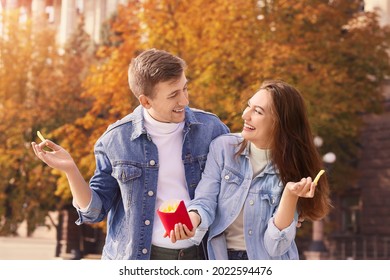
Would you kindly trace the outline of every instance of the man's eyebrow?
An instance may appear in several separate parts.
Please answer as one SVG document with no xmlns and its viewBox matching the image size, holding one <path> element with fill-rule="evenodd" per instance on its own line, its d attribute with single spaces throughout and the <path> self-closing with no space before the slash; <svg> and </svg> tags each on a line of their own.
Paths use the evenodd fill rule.
<svg viewBox="0 0 390 280">
<path fill-rule="evenodd" d="M 179 90 L 179 89 L 172 92 L 167 96 L 169 97 L 174 96 Z M 187 87 L 188 83 L 188 80 L 187 80 L 183 88 Z"/>
<path fill-rule="evenodd" d="M 169 84 L 173 84 L 179 81 L 179 79 L 175 79 L 177 80 L 171 80 L 173 81 L 169 82 Z M 188 80 L 187 78 L 186 81 L 185 85 L 187 85 L 189 81 Z"/>
</svg>

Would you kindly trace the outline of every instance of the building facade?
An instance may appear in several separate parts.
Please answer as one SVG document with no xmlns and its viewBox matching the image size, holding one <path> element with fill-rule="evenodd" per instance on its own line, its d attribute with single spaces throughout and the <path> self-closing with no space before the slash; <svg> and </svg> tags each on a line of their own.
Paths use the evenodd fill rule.
<svg viewBox="0 0 390 280">
<path fill-rule="evenodd" d="M 84 28 L 87 33 L 95 43 L 99 43 L 102 39 L 101 34 L 101 28 L 104 21 L 105 21 L 113 15 L 117 9 L 118 5 L 127 3 L 127 0 L 1 0 L 0 4 L 1 10 L 9 10 L 19 8 L 22 17 L 25 15 L 34 19 L 42 18 L 42 14 L 46 18 L 48 23 L 52 25 L 57 31 L 57 40 L 60 45 L 64 45 L 77 26 L 81 17 L 84 17 Z"/>
</svg>

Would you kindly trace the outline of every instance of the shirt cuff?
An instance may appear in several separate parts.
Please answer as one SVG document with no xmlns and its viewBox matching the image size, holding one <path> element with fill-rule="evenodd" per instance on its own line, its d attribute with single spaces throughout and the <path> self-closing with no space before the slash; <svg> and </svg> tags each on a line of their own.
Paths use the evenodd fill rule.
<svg viewBox="0 0 390 280">
<path fill-rule="evenodd" d="M 296 230 L 296 225 L 297 223 L 295 219 L 292 222 L 288 227 L 282 230 L 280 230 L 275 226 L 274 221 L 274 217 L 273 217 L 269 220 L 268 225 L 268 233 L 270 237 L 274 240 L 284 240 L 282 239 L 288 240 L 292 240 L 295 238 Z"/>
</svg>

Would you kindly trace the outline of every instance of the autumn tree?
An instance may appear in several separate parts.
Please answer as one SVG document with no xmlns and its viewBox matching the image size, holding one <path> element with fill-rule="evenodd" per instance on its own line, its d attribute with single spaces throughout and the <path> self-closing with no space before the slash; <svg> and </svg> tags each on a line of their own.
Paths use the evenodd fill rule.
<svg viewBox="0 0 390 280">
<path fill-rule="evenodd" d="M 56 195 L 56 177 L 51 175 L 51 169 L 41 162 L 37 160 L 30 146 L 31 141 L 39 141 L 36 136 L 36 131 L 40 130 L 47 136 L 52 136 L 49 132 L 65 123 L 73 122 L 78 116 L 82 115 L 88 102 L 80 97 L 81 89 L 81 82 L 88 59 L 85 55 L 87 48 L 83 42 L 90 41 L 80 32 L 74 36 L 74 40 L 60 52 L 55 40 L 55 31 L 48 27 L 41 26 L 37 28 L 31 20 L 20 22 L 18 10 L 9 12 L 2 36 L 0 38 L 1 47 L 0 68 L 1 81 L 0 94 L 0 114 L 1 122 L 0 126 L 2 145 L 0 149 L 1 155 L 0 162 L 2 169 L 0 187 L 0 228 L 1 234 L 15 234 L 20 223 L 25 219 L 28 225 L 27 234 L 31 234 L 37 225 L 43 224 L 48 212 L 61 208 L 60 197 Z"/>
<path fill-rule="evenodd" d="M 31 165 L 33 158 L 29 149 L 29 144 L 32 139 L 32 129 L 34 120 L 32 100 L 36 92 L 31 83 L 36 77 L 37 69 L 53 58 L 53 54 L 50 49 L 54 42 L 54 33 L 49 31 L 45 34 L 33 34 L 31 22 L 19 23 L 19 11 L 12 11 L 6 14 L 7 20 L 4 25 L 0 39 L 1 48 L 0 61 L 0 73 L 1 77 L 0 100 L 1 107 L 0 118 L 0 136 L 2 143 L 0 149 L 0 162 L 2 169 L 0 187 L 1 198 L 0 205 L 0 234 L 15 234 L 19 224 L 29 216 L 37 223 L 41 223 L 48 208 L 54 205 L 55 201 L 51 196 L 47 205 L 42 198 L 50 191 L 45 184 L 41 186 L 39 176 Z M 51 194 L 54 193 L 54 187 L 51 183 Z"/>
</svg>

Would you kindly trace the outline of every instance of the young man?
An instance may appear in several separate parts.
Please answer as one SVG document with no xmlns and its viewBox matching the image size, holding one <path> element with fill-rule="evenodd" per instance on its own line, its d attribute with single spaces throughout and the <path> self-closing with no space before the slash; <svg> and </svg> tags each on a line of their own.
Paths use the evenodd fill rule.
<svg viewBox="0 0 390 280">
<path fill-rule="evenodd" d="M 99 222 L 107 217 L 107 233 L 102 259 L 132 259 L 136 260 L 155 259 L 201 259 L 203 254 L 201 246 L 195 246 L 187 239 L 173 244 L 164 234 L 165 230 L 155 212 L 165 200 L 178 199 L 187 202 L 194 197 L 194 191 L 199 181 L 205 164 L 210 142 L 218 136 L 229 132 L 228 128 L 213 114 L 189 108 L 187 81 L 185 74 L 186 65 L 183 60 L 165 51 L 150 49 L 142 53 L 131 62 L 129 69 L 129 87 L 141 104 L 133 112 L 110 126 L 95 145 L 96 171 L 89 184 L 83 178 L 71 156 L 63 148 L 48 140 L 38 144 L 32 143 L 33 150 L 39 158 L 50 166 L 65 172 L 68 178 L 73 197 L 74 204 L 79 214 L 78 224 Z M 51 148 L 50 152 L 42 150 L 45 146 Z"/>
</svg>

